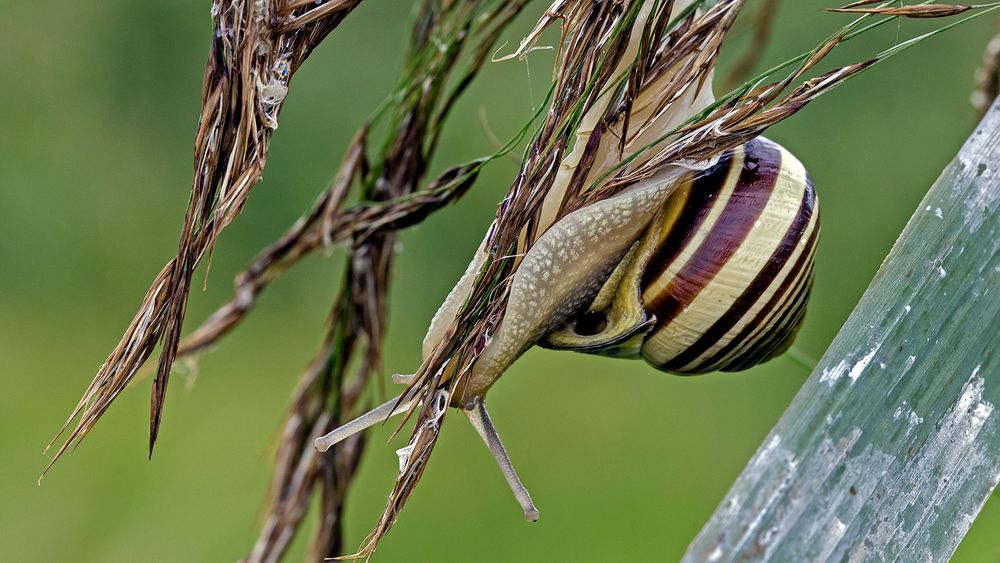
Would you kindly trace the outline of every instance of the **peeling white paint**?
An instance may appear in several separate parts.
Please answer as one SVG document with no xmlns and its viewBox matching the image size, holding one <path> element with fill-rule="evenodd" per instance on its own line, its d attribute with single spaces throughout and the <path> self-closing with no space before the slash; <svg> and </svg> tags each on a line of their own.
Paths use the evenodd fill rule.
<svg viewBox="0 0 1000 563">
<path fill-rule="evenodd" d="M 915 452 L 911 459 L 899 460 L 903 465 L 894 482 L 877 483 L 888 500 L 878 505 L 878 517 L 872 519 L 868 530 L 861 537 L 853 538 L 852 559 L 859 557 L 864 560 L 898 560 L 906 546 L 897 541 L 925 519 L 940 516 L 956 521 L 953 515 L 938 515 L 946 499 L 957 493 L 964 483 L 972 478 L 978 467 L 986 465 L 989 455 L 982 449 L 986 447 L 976 441 L 994 409 L 992 404 L 983 400 L 984 381 L 976 375 L 978 367 L 964 386 L 957 400 L 940 421 L 939 426 Z M 909 408 L 908 423 L 912 425 L 922 422 Z M 919 543 L 930 542 L 929 535 Z M 965 530 L 954 537 L 961 538 Z"/>
<path fill-rule="evenodd" d="M 876 345 L 859 361 L 853 366 L 848 374 L 849 379 L 853 382 L 857 380 L 867 367 L 870 362 L 879 349 L 880 345 Z"/>
<path fill-rule="evenodd" d="M 816 541 L 818 548 L 816 555 L 812 559 L 816 561 L 824 561 L 829 560 L 833 551 L 836 547 L 843 537 L 847 529 L 847 525 L 842 521 L 838 517 L 834 516 L 825 529 L 820 532 L 818 540 Z"/>
<path fill-rule="evenodd" d="M 846 374 L 853 384 L 862 374 L 880 348 L 880 344 L 877 344 L 864 356 L 852 365 L 845 360 L 841 360 L 837 365 L 829 369 L 824 369 L 820 377 L 820 382 L 827 383 L 832 386 Z"/>
<path fill-rule="evenodd" d="M 925 421 L 923 417 L 919 416 L 908 402 L 904 400 L 900 406 L 893 412 L 893 421 L 903 421 L 907 426 L 904 436 L 910 436 L 919 425 Z"/>
<path fill-rule="evenodd" d="M 739 508 L 740 504 L 740 499 L 739 495 L 732 495 L 726 503 L 725 508 L 727 512 L 732 513 L 736 512 Z"/>
<path fill-rule="evenodd" d="M 1000 194 L 995 181 L 981 181 L 974 183 L 977 190 L 973 197 L 964 198 L 964 208 L 963 221 L 968 228 L 969 233 L 975 233 L 982 227 L 988 217 L 1000 207 Z M 982 155 L 980 163 L 975 171 L 968 170 L 969 175 L 974 174 L 979 177 L 989 180 L 993 180 L 993 174 L 985 162 L 996 155 Z M 957 186 L 961 182 L 956 182 Z"/>
<path fill-rule="evenodd" d="M 832 386 L 845 374 L 848 368 L 848 364 L 846 360 L 841 360 L 833 369 L 824 369 L 820 378 L 820 382 L 824 382 Z"/>
</svg>

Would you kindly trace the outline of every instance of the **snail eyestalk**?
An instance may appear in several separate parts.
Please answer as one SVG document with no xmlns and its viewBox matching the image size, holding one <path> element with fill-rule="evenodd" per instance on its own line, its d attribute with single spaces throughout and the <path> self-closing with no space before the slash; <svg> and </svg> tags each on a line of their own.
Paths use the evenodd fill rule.
<svg viewBox="0 0 1000 563">
<path fill-rule="evenodd" d="M 414 380 L 415 376 L 412 374 L 393 374 L 391 378 L 392 383 L 402 385 L 409 385 Z"/>
<path fill-rule="evenodd" d="M 397 396 L 367 412 L 314 441 L 315 448 L 323 453 L 336 444 L 353 435 L 390 418 L 408 411 L 417 399 L 413 398 L 401 400 L 401 396 Z"/>
<path fill-rule="evenodd" d="M 533 503 L 529 493 L 519 479 L 499 436 L 490 418 L 484 402 L 480 399 L 475 399 L 471 409 L 462 409 L 474 428 L 479 434 L 497 462 L 504 477 L 523 511 L 525 518 L 530 522 L 538 521 L 539 513 Z"/>
</svg>

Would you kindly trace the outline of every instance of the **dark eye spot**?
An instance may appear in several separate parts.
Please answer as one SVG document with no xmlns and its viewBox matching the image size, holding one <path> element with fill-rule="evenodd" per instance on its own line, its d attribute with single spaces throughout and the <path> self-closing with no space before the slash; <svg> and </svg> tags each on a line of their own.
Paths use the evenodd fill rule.
<svg viewBox="0 0 1000 563">
<path fill-rule="evenodd" d="M 576 333 L 583 336 L 590 336 L 598 334 L 604 331 L 607 326 L 607 321 L 606 317 L 603 313 L 595 312 L 589 312 L 581 315 L 577 318 L 574 328 Z"/>
</svg>

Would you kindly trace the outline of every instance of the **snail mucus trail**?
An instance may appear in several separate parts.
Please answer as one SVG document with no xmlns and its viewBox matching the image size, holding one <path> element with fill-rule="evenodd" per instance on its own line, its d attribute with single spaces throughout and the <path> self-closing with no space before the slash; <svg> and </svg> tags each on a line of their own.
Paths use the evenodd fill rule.
<svg viewBox="0 0 1000 563">
<path fill-rule="evenodd" d="M 686 375 L 717 371 L 740 371 L 778 356 L 790 346 L 802 321 L 813 278 L 813 259 L 819 230 L 817 197 L 803 165 L 787 150 L 762 137 L 724 153 L 717 163 L 703 170 L 669 170 L 615 197 L 571 213 L 553 225 L 530 250 L 515 274 L 506 315 L 497 334 L 473 367 L 461 407 L 494 456 L 529 521 L 534 521 L 539 515 L 514 469 L 483 402 L 484 394 L 510 364 L 531 345 L 633 359 L 641 358 L 663 372 Z M 323 451 L 352 434 L 408 410 L 414 401 L 395 398 L 317 440 L 316 447 Z M 464 295 L 461 280 L 433 320 L 424 346 L 434 342 L 434 330 L 455 311 L 448 309 Z M 617 223 L 641 219 L 641 229 Z M 479 269 L 475 259 L 463 280 Z M 408 383 L 407 376 L 394 376 L 394 383 Z M 564 277 L 555 281 L 552 271 L 562 272 Z"/>
<path fill-rule="evenodd" d="M 431 395 L 433 413 L 443 413 L 449 404 L 461 408 L 492 453 L 529 522 L 539 515 L 514 469 L 485 406 L 484 395 L 514 361 L 532 345 L 624 358 L 642 359 L 662 371 L 679 374 L 743 370 L 781 354 L 789 347 L 802 320 L 812 281 L 812 264 L 819 229 L 816 194 L 802 164 L 789 152 L 765 138 L 756 138 L 719 156 L 716 162 L 668 166 L 612 197 L 592 203 L 557 219 L 566 189 L 589 144 L 598 141 L 585 182 L 591 182 L 617 165 L 622 155 L 637 152 L 713 103 L 710 68 L 701 86 L 688 88 L 662 112 L 657 87 L 670 83 L 670 73 L 664 73 L 632 102 L 630 120 L 647 126 L 631 130 L 624 147 L 618 146 L 624 124 L 604 122 L 606 110 L 614 103 L 610 89 L 589 108 L 578 125 L 573 149 L 564 159 L 538 213 L 537 240 L 516 252 L 523 255 L 515 269 L 503 318 L 453 397 L 442 391 Z M 433 317 L 423 343 L 423 357 L 428 359 L 458 315 L 489 252 L 485 239 L 465 272 Z M 412 408 L 420 393 L 413 388 L 314 441 L 322 452 L 349 436 Z M 623 75 L 635 58 L 651 2 L 645 2 L 637 18 L 627 47 L 613 75 Z M 687 7 L 691 0 L 675 0 L 671 17 Z M 396 376 L 393 382 L 409 384 L 412 376 Z M 600 124 L 606 131 L 600 138 L 590 137 Z"/>
</svg>

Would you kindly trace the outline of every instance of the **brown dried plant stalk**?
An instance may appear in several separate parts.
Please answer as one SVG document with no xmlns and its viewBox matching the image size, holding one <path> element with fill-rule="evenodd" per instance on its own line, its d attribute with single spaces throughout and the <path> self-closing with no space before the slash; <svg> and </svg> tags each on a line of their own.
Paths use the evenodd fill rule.
<svg viewBox="0 0 1000 563">
<path fill-rule="evenodd" d="M 523 256 L 550 226 L 571 212 L 615 195 L 669 167 L 702 163 L 761 134 L 768 127 L 795 114 L 814 99 L 884 59 L 950 26 L 901 44 L 871 60 L 805 78 L 839 43 L 899 17 L 927 17 L 949 15 L 963 10 L 943 10 L 939 5 L 892 12 L 875 10 L 855 20 L 813 50 L 749 82 L 714 103 L 706 103 L 719 50 L 745 1 L 692 2 L 625 0 L 613 3 L 578 0 L 555 0 L 517 52 L 518 57 L 527 54 L 544 29 L 561 19 L 563 32 L 550 109 L 507 196 L 503 199 L 471 271 L 472 287 L 455 314 L 431 343 L 400 404 L 413 403 L 410 412 L 417 420 L 384 514 L 356 556 L 370 556 L 392 524 L 422 475 L 445 418 L 447 404 L 468 409 L 463 387 L 481 352 L 489 346 L 505 315 L 511 281 Z M 783 79 L 769 83 L 766 78 L 787 67 L 794 69 Z M 865 27 L 872 14 L 891 16 Z"/>
<path fill-rule="evenodd" d="M 387 316 L 387 297 L 394 259 L 395 231 L 423 220 L 433 211 L 462 195 L 471 185 L 486 158 L 445 171 L 425 189 L 420 188 L 444 123 L 453 105 L 480 70 L 498 36 L 528 0 L 504 2 L 494 0 L 424 1 L 413 31 L 406 75 L 396 93 L 389 99 L 388 138 L 374 158 L 368 156 L 369 125 L 359 131 L 332 186 L 321 195 L 311 210 L 276 243 L 263 251 L 236 280 L 236 296 L 213 315 L 181 345 L 182 353 L 192 353 L 218 340 L 246 315 L 264 285 L 303 257 L 342 240 L 350 244 L 345 277 L 319 352 L 301 379 L 288 414 L 279 449 L 266 522 L 248 561 L 275 561 L 281 557 L 302 521 L 314 491 L 320 495 L 321 507 L 310 558 L 317 559 L 342 555 L 341 516 L 346 493 L 363 448 L 361 434 L 322 455 L 312 446 L 315 439 L 342 423 L 344 418 L 355 412 L 363 391 L 381 371 L 382 346 Z M 340 208 L 352 186 L 357 185 L 362 202 L 347 210 Z M 463 51 L 472 51 L 464 70 L 458 63 Z M 448 82 L 454 73 L 460 75 L 449 89 Z"/>
<path fill-rule="evenodd" d="M 472 185 L 480 167 L 492 157 L 448 169 L 424 189 L 419 189 L 450 110 L 480 70 L 499 35 L 528 0 L 424 0 L 414 28 L 404 78 L 375 120 L 387 121 L 387 138 L 376 155 L 369 156 L 368 138 L 372 123 L 357 132 L 334 182 L 320 197 L 312 209 L 274 244 L 264 250 L 237 279 L 236 296 L 178 346 L 177 357 L 191 355 L 215 342 L 243 318 L 264 286 L 303 257 L 344 241 L 351 243 L 345 284 L 334 306 L 321 350 L 301 378 L 283 430 L 265 523 L 248 561 L 274 561 L 281 557 L 300 526 L 314 491 L 321 496 L 321 509 L 311 551 L 317 558 L 341 554 L 340 516 L 348 486 L 363 449 L 363 438 L 357 437 L 323 457 L 312 446 L 312 439 L 341 422 L 341 413 L 351 414 L 372 374 L 379 370 L 386 315 L 385 301 L 393 259 L 394 231 L 420 222 L 432 212 L 460 196 Z M 278 50 L 270 55 L 282 76 L 279 82 L 260 85 L 268 63 L 258 62 L 245 70 L 259 88 L 225 103 L 226 77 L 237 66 L 223 61 L 255 60 L 262 48 L 246 41 L 233 48 L 232 39 L 247 37 L 234 22 L 235 8 L 215 9 L 217 33 L 206 75 L 206 96 L 196 149 L 203 162 L 231 161 L 230 169 L 252 168 L 240 175 L 240 190 L 217 206 L 229 214 L 223 222 L 213 215 L 191 244 L 204 250 L 245 201 L 247 193 L 262 171 L 267 143 L 292 73 L 322 38 L 316 31 L 304 36 L 299 24 L 318 29 L 321 21 L 332 29 L 359 1 L 310 7 L 309 23 L 291 16 L 306 13 L 301 2 L 291 3 L 275 18 L 251 17 L 252 24 L 310 40 L 309 49 L 300 46 L 293 60 L 283 53 L 291 48 L 288 38 L 274 41 Z M 82 420 L 55 457 L 83 438 L 121 390 L 125 388 L 157 344 L 171 300 L 166 286 L 176 259 L 162 270 L 134 322 L 66 424 L 82 412 Z M 249 124 L 256 135 L 231 136 L 232 146 L 219 142 L 220 131 L 236 128 L 248 116 L 263 120 L 264 126 Z M 219 115 L 220 109 L 239 101 L 255 104 L 254 93 L 261 95 L 266 112 Z M 353 191 L 360 202 L 345 210 L 343 205 Z M 196 179 L 195 205 L 198 192 L 210 169 Z M 260 1 L 252 6 L 253 10 L 268 9 Z M 239 160 L 245 154 L 255 155 L 255 160 Z M 226 180 L 225 191 L 235 184 Z"/>
<path fill-rule="evenodd" d="M 387 318 L 387 296 L 394 257 L 395 231 L 424 220 L 430 213 L 464 194 L 474 181 L 481 166 L 497 155 L 448 169 L 425 188 L 420 189 L 445 122 L 453 106 L 479 72 L 501 32 L 520 11 L 528 0 L 424 0 L 414 25 L 403 79 L 374 120 L 384 123 L 388 136 L 373 155 L 368 142 L 375 122 L 364 125 L 354 137 L 333 183 L 322 193 L 311 209 L 274 244 L 265 249 L 236 280 L 235 296 L 178 346 L 177 358 L 194 354 L 216 342 L 244 318 L 265 286 L 304 257 L 345 241 L 349 247 L 343 286 L 332 309 L 321 347 L 300 380 L 284 424 L 264 525 L 247 561 L 279 561 L 302 524 L 314 493 L 320 497 L 319 516 L 311 548 L 311 559 L 331 557 L 342 554 L 341 516 L 347 491 L 363 450 L 363 437 L 359 434 L 323 456 L 314 449 L 313 440 L 343 422 L 342 418 L 354 412 L 373 376 L 380 373 L 383 337 Z M 360 202 L 345 210 L 344 204 L 353 194 Z"/>
<path fill-rule="evenodd" d="M 278 124 L 278 116 L 292 77 L 313 50 L 362 0 L 339 0 L 321 3 L 286 0 L 215 0 L 212 6 L 215 33 L 208 58 L 203 85 L 202 104 L 195 140 L 195 161 L 192 191 L 176 257 L 166 264 L 153 281 L 137 313 L 117 346 L 110 354 L 50 446 L 79 415 L 79 421 L 58 450 L 49 467 L 72 445 L 83 439 L 160 343 L 162 350 L 152 392 L 150 427 L 150 454 L 155 443 L 170 371 L 175 357 L 193 272 L 206 253 L 210 253 L 220 233 L 241 211 L 263 171 L 270 139 Z"/>
</svg>

